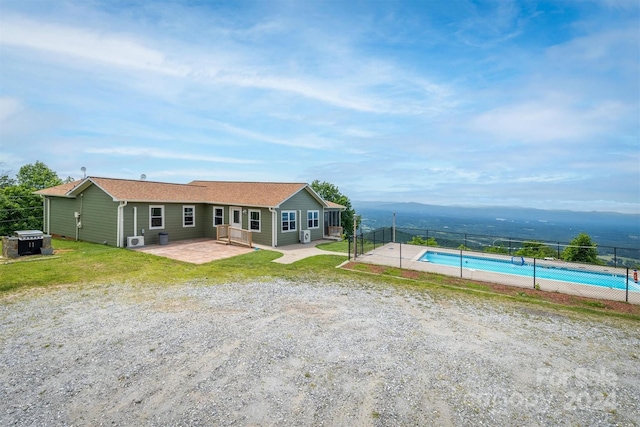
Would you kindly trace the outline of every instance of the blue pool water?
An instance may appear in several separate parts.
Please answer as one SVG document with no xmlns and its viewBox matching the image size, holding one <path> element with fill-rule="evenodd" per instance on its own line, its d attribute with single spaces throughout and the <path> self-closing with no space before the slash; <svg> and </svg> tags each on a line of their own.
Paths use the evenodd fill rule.
<svg viewBox="0 0 640 427">
<path fill-rule="evenodd" d="M 616 273 L 612 272 L 611 274 L 556 267 L 542 266 L 538 264 L 535 269 L 535 278 L 541 278 L 618 289 L 626 289 L 626 280 L 625 273 L 621 269 Z M 511 260 L 489 258 L 469 256 L 462 256 L 462 268 L 479 270 L 533 277 L 534 269 L 532 263 L 526 262 L 521 257 L 515 257 Z M 431 252 L 426 252 L 419 260 L 442 265 L 460 267 L 460 255 L 454 254 Z M 629 290 L 639 291 L 640 287 L 629 278 Z"/>
</svg>

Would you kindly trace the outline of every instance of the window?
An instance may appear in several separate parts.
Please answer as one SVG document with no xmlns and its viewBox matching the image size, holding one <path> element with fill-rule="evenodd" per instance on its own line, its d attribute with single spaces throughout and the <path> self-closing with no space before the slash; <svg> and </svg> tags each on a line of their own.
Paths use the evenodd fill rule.
<svg viewBox="0 0 640 427">
<path fill-rule="evenodd" d="M 164 206 L 160 205 L 151 205 L 149 213 L 150 222 L 149 229 L 164 229 Z"/>
<path fill-rule="evenodd" d="M 213 207 L 213 226 L 221 225 L 224 224 L 224 211 L 222 207 Z"/>
<path fill-rule="evenodd" d="M 183 227 L 195 227 L 195 206 L 183 206 Z"/>
<path fill-rule="evenodd" d="M 250 210 L 249 213 L 249 230 L 256 232 L 260 232 L 261 231 L 261 227 L 260 218 L 261 212 L 258 210 Z"/>
<path fill-rule="evenodd" d="M 292 231 L 296 231 L 296 212 L 294 211 L 284 211 L 281 213 L 282 223 L 282 231 L 285 232 Z"/>
<path fill-rule="evenodd" d="M 317 211 L 307 211 L 308 219 L 308 229 L 312 229 L 319 228 L 319 211 L 315 210 Z"/>
</svg>

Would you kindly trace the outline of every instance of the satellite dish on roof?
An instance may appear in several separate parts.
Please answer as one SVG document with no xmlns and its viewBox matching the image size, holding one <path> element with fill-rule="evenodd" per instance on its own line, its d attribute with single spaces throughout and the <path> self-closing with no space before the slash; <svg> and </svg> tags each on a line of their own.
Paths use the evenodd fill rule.
<svg viewBox="0 0 640 427">
<path fill-rule="evenodd" d="M 83 178 L 86 178 L 86 167 L 82 166 L 84 167 L 81 167 L 81 171 L 83 172 Z"/>
<path fill-rule="evenodd" d="M 144 180 L 142 181 L 146 180 L 147 177 L 146 174 L 141 174 L 140 179 L 140 180 Z"/>
</svg>

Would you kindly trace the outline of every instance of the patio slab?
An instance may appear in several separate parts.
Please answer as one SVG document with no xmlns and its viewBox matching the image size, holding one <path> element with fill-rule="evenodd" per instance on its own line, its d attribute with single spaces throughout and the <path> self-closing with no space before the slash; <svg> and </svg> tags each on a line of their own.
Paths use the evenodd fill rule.
<svg viewBox="0 0 640 427">
<path fill-rule="evenodd" d="M 197 264 L 202 264 L 252 252 L 256 249 L 239 246 L 221 244 L 214 240 L 210 239 L 196 239 L 183 241 L 171 242 L 167 245 L 151 245 L 138 248 L 131 248 L 131 250 L 142 252 L 190 263 Z"/>
<path fill-rule="evenodd" d="M 130 249 L 137 251 L 195 264 L 202 264 L 221 259 L 228 258 L 252 252 L 258 249 L 275 251 L 283 254 L 283 256 L 273 261 L 282 264 L 290 264 L 305 258 L 318 255 L 336 255 L 347 256 L 343 253 L 326 251 L 316 248 L 317 244 L 331 242 L 331 240 L 320 240 L 305 244 L 288 245 L 283 247 L 273 248 L 269 246 L 259 245 L 254 245 L 254 248 L 248 248 L 243 246 L 227 245 L 218 242 L 212 239 L 195 239 L 190 240 L 171 242 L 167 245 L 152 245 Z"/>
</svg>

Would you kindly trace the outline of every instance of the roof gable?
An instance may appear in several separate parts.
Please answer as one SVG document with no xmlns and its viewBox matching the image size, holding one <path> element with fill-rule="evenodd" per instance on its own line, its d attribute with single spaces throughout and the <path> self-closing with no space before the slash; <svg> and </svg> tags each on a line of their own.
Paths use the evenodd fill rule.
<svg viewBox="0 0 640 427">
<path fill-rule="evenodd" d="M 207 201 L 210 203 L 215 203 L 231 205 L 277 207 L 296 194 L 300 191 L 309 188 L 307 183 L 286 183 L 264 182 L 236 182 L 214 181 L 194 181 L 189 184 L 194 185 L 203 186 L 207 188 Z M 324 202 L 313 192 L 312 193 L 319 203 L 324 206 Z"/>
<path fill-rule="evenodd" d="M 54 196 L 69 197 L 68 193 L 85 180 L 78 180 L 56 186 L 47 188 L 33 192 L 36 194 L 47 196 Z"/>
</svg>

